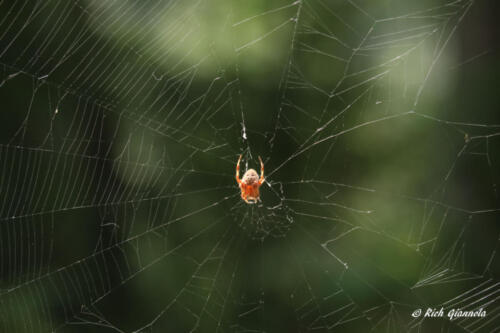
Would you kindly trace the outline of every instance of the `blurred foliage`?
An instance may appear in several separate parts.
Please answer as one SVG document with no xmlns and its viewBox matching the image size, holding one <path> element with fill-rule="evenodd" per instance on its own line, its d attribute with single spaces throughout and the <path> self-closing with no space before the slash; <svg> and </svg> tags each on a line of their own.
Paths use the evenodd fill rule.
<svg viewBox="0 0 500 333">
<path fill-rule="evenodd" d="M 3 67 L 0 82 L 0 331 L 11 332 L 215 332 L 386 332 L 489 332 L 498 326 L 498 300 L 494 298 L 500 272 L 498 255 L 499 223 L 500 141 L 498 36 L 493 2 L 467 1 L 410 0 L 194 1 L 47 1 L 39 2 L 4 1 L 0 3 L 0 63 Z M 234 177 L 238 155 L 243 154 L 242 171 L 258 167 L 258 155 L 265 160 L 266 182 L 261 188 L 262 202 L 255 206 L 242 203 Z M 410 317 L 414 309 L 444 306 L 471 310 L 483 305 L 490 315 L 478 321 Z"/>
</svg>

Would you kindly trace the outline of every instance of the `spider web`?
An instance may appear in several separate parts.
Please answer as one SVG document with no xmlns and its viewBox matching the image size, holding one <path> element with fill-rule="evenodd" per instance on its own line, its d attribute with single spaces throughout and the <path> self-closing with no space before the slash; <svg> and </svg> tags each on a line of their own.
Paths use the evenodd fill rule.
<svg viewBox="0 0 500 333">
<path fill-rule="evenodd" d="M 461 1 L 345 1 L 309 0 L 287 1 L 51 1 L 0 1 L 0 92 L 2 127 L 0 136 L 0 331 L 4 332 L 359 332 L 494 332 L 500 328 L 499 233 L 500 122 L 498 112 L 496 52 L 488 24 L 489 2 Z M 258 155 L 264 159 L 266 176 L 259 204 L 248 205 L 240 199 L 234 175 L 238 155 L 243 154 L 242 169 L 258 168 Z M 486 310 L 485 318 L 413 318 L 413 310 L 430 308 Z"/>
</svg>

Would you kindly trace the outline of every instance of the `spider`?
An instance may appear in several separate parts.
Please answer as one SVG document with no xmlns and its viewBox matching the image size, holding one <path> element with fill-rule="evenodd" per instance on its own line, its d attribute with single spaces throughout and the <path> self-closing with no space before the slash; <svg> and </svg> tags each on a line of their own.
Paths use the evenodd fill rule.
<svg viewBox="0 0 500 333">
<path fill-rule="evenodd" d="M 265 180 L 264 175 L 264 165 L 260 157 L 258 157 L 260 162 L 261 168 L 261 172 L 260 179 L 257 173 L 254 169 L 248 169 L 240 180 L 239 176 L 239 168 L 242 155 L 240 155 L 236 167 L 236 180 L 241 190 L 241 198 L 248 204 L 252 204 L 262 200 L 260 200 L 259 188 L 263 184 Z"/>
</svg>

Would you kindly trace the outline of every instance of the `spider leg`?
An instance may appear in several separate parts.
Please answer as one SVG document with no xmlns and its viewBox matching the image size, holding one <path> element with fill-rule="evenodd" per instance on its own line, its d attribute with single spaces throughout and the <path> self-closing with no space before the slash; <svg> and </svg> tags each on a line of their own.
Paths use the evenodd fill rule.
<svg viewBox="0 0 500 333">
<path fill-rule="evenodd" d="M 258 157 L 260 162 L 261 168 L 261 173 L 260 178 L 258 184 L 261 185 L 264 181 L 265 180 L 264 177 L 264 164 L 260 156 Z"/>
<path fill-rule="evenodd" d="M 240 178 L 239 177 L 239 173 L 240 163 L 242 156 L 243 155 L 240 155 L 237 163 L 236 170 L 236 175 L 235 177 L 238 184 L 242 183 L 241 182 Z"/>
</svg>

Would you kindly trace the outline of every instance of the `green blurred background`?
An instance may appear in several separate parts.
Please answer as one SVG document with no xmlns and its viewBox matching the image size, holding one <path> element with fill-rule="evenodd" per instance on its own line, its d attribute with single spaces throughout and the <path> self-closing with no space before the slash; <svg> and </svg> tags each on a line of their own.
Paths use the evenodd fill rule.
<svg viewBox="0 0 500 333">
<path fill-rule="evenodd" d="M 0 1 L 0 332 L 491 332 L 500 327 L 499 273 L 500 97 L 499 37 L 495 1 L 382 0 L 214 1 Z M 234 176 L 238 155 L 243 154 L 242 169 L 258 168 L 258 155 L 265 161 L 266 179 L 259 204 L 249 206 L 241 200 Z M 459 319 L 411 317 L 413 310 L 439 308 L 486 309 L 486 318 Z"/>
</svg>

